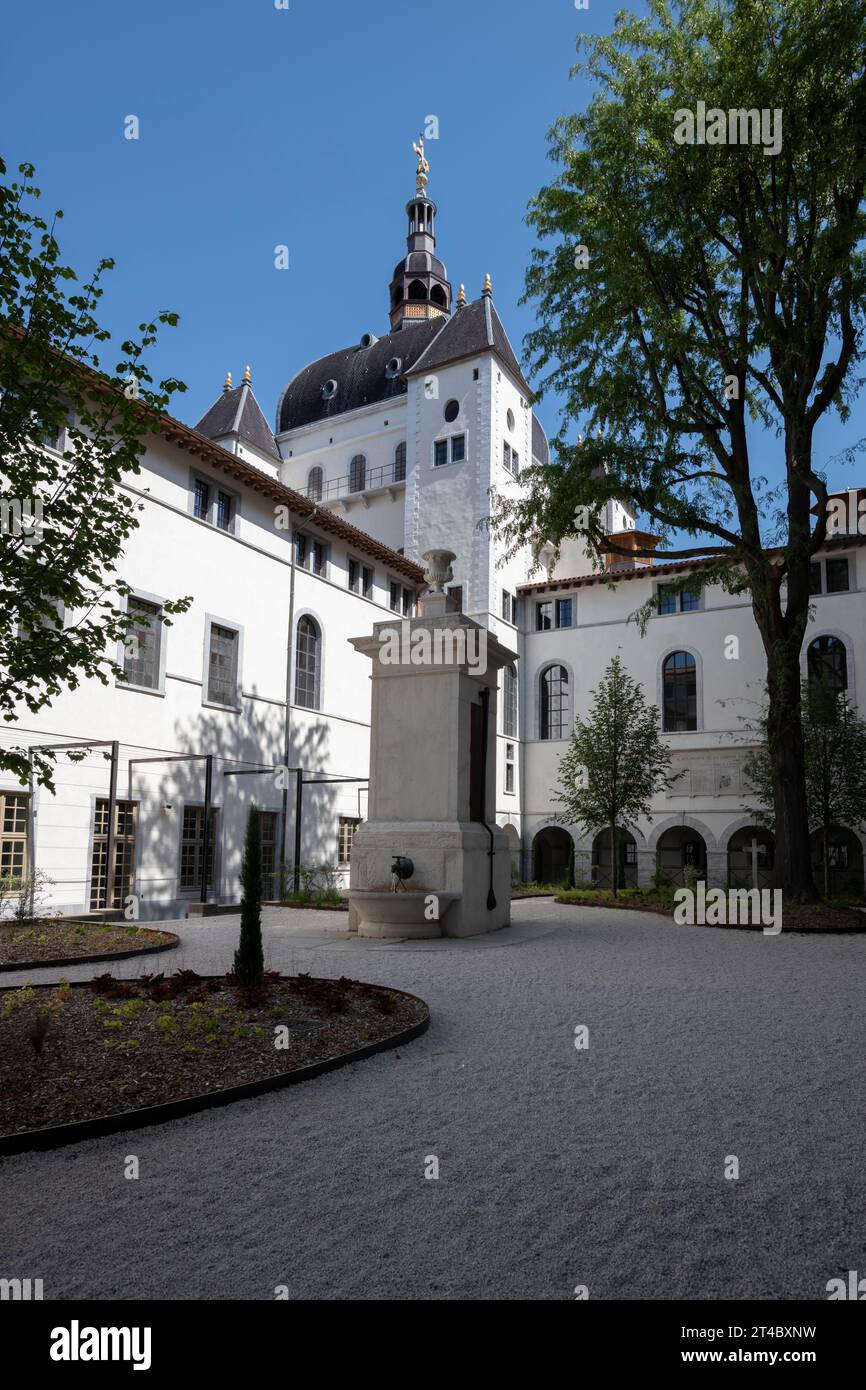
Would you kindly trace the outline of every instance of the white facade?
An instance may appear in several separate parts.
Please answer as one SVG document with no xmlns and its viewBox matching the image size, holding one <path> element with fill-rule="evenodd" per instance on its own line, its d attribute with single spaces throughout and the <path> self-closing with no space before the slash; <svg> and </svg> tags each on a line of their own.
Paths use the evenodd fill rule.
<svg viewBox="0 0 866 1390">
<path fill-rule="evenodd" d="M 665 832 L 677 831 L 665 861 L 675 878 L 696 852 L 710 882 L 726 882 L 730 836 L 753 824 L 742 779 L 743 727 L 760 705 L 765 662 L 749 603 L 710 586 L 691 610 L 656 615 L 643 638 L 628 617 L 667 579 L 681 579 L 689 566 L 651 566 L 622 572 L 613 586 L 593 574 L 581 542 L 566 542 L 547 576 L 530 573 L 528 552 L 506 560 L 488 528 L 489 488 L 512 493 L 522 486 L 517 474 L 547 444 L 532 416 L 531 400 L 486 291 L 481 299 L 437 320 L 461 347 L 452 358 L 432 346 L 400 363 L 400 383 L 385 398 L 362 400 L 280 429 L 282 405 L 293 398 L 291 382 L 278 406 L 276 435 L 266 427 L 250 393 L 225 395 L 225 420 L 210 435 L 175 424 L 149 440 L 141 471 L 127 486 L 143 503 L 139 527 L 128 541 L 121 572 L 145 606 L 191 594 L 190 610 L 158 630 L 144 685 L 88 683 L 1 731 L 7 745 L 108 741 L 119 743 L 117 797 L 134 811 L 135 846 L 127 845 L 129 875 L 118 874 L 117 896 L 137 895 L 143 918 L 173 915 L 202 895 L 201 823 L 209 754 L 214 847 L 206 888 L 210 901 L 236 902 L 245 814 L 252 799 L 268 814 L 274 892 L 281 862 L 294 865 L 296 768 L 319 784 L 304 786 L 300 863 L 336 867 L 344 883 L 353 827 L 366 817 L 370 711 L 370 664 L 350 644 L 389 616 L 409 614 L 423 585 L 421 558 L 430 549 L 451 549 L 462 611 L 518 653 L 515 701 L 500 684 L 495 820 L 508 834 L 514 868 L 524 875 L 563 868 L 562 827 L 555 827 L 557 767 L 573 723 L 615 653 L 663 711 L 663 668 L 672 653 L 685 653 L 694 672 L 693 727 L 664 731 L 683 779 L 653 806 L 653 820 L 635 828 L 631 880 L 650 880 Z M 104 906 L 95 878 L 110 772 L 103 748 L 92 748 L 78 764 L 59 759 L 56 795 L 36 788 L 27 803 L 29 861 L 53 880 L 52 901 L 66 912 Z M 866 672 L 866 553 L 855 535 L 827 547 L 804 653 L 816 637 L 833 636 L 844 644 L 848 691 L 859 704 Z M 570 828 L 579 873 L 604 879 L 604 852 Z M 11 797 L 3 850 L 19 835 L 26 790 L 0 774 L 0 793 Z M 557 669 L 557 720 L 542 717 L 542 684 L 551 668 Z M 611 532 L 634 528 L 635 517 L 612 502 L 606 521 Z M 838 563 L 829 584 L 825 560 L 848 560 L 845 588 Z M 862 840 L 859 830 L 848 847 L 853 871 Z M 486 323 L 482 341 L 463 328 Z M 220 400 L 200 424 L 220 415 Z M 119 828 L 131 835 L 132 815 Z"/>
</svg>

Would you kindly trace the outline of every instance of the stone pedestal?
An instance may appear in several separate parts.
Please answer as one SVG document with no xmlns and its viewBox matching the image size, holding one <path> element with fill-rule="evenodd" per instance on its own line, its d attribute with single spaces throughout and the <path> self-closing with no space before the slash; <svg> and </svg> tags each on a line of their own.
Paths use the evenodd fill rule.
<svg viewBox="0 0 866 1390">
<path fill-rule="evenodd" d="M 422 598 L 419 618 L 378 624 L 372 635 L 353 639 L 352 645 L 372 662 L 371 763 L 367 821 L 358 828 L 353 839 L 349 895 L 351 929 L 365 935 L 400 937 L 442 935 L 462 937 L 487 932 L 506 925 L 510 919 L 510 851 L 507 836 L 494 824 L 498 671 L 517 657 L 484 628 L 450 609 L 450 599 L 442 592 Z M 398 891 L 384 912 L 380 894 L 392 888 L 391 864 L 397 854 L 411 858 L 415 867 L 405 895 Z"/>
</svg>

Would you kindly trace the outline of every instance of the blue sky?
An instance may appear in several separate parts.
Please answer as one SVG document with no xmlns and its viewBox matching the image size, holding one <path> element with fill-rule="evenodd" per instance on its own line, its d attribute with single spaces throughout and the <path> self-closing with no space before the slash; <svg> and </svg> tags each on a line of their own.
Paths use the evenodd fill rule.
<svg viewBox="0 0 866 1390">
<path fill-rule="evenodd" d="M 185 379 L 189 393 L 175 399 L 175 412 L 193 424 L 219 393 L 227 368 L 238 382 L 248 361 L 259 401 L 271 422 L 281 388 L 309 360 L 387 327 L 388 284 L 394 264 L 405 252 L 405 203 L 414 190 L 413 140 L 430 114 L 439 118 L 440 139 L 428 143 L 431 194 L 439 204 L 438 245 L 455 288 L 462 280 L 475 299 L 489 270 L 497 306 L 518 353 L 531 322 L 531 307 L 518 305 L 533 235 L 523 220 L 529 197 L 553 175 L 545 136 L 556 115 L 586 103 L 589 89 L 569 76 L 578 31 L 610 30 L 617 4 L 591 0 L 588 11 L 576 11 L 573 0 L 366 0 L 289 0 L 289 10 L 277 10 L 272 0 L 150 0 L 145 4 L 43 2 L 6 9 L 0 76 L 1 150 L 9 166 L 27 158 L 36 164 L 45 210 L 63 207 L 63 257 L 83 275 L 102 254 L 116 257 L 101 316 L 120 335 L 162 307 L 179 311 L 181 327 L 165 331 L 155 370 Z M 824 422 L 815 441 L 818 464 L 866 433 L 866 407 L 861 403 L 848 426 Z M 549 433 L 556 428 L 556 401 L 547 398 L 538 411 Z M 290 269 L 274 269 L 274 246 L 289 246 Z M 124 117 L 140 118 L 140 139 L 124 139 Z M 855 481 L 853 471 L 835 469 L 830 480 L 846 487 Z"/>
</svg>

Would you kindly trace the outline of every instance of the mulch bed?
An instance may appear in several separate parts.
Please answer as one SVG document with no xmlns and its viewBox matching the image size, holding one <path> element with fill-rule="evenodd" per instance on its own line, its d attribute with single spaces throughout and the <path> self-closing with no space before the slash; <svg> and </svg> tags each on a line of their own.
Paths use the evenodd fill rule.
<svg viewBox="0 0 866 1390">
<path fill-rule="evenodd" d="M 423 1001 L 387 988 L 343 979 L 336 981 L 268 974 L 261 990 L 242 990 L 226 979 L 202 978 L 192 971 L 180 971 L 171 977 L 145 976 L 124 983 L 106 974 L 84 985 L 0 990 L 0 1137 L 136 1110 L 255 1082 L 350 1053 L 426 1022 L 429 1014 Z"/>
<path fill-rule="evenodd" d="M 853 908 L 824 903 L 812 904 L 783 904 L 782 917 L 782 932 L 815 932 L 855 934 L 866 932 L 866 913 Z M 596 907 L 615 910 L 628 910 L 646 912 L 673 918 L 674 907 L 632 899 L 606 899 L 578 901 L 558 896 L 555 902 L 574 907 Z M 732 925 L 731 929 L 762 930 L 761 924 Z"/>
<path fill-rule="evenodd" d="M 156 949 L 168 949 L 178 944 L 178 937 L 173 933 L 126 924 L 103 922 L 78 922 L 61 919 L 47 919 L 18 927 L 6 922 L 0 924 L 0 969 L 21 969 L 99 960 L 118 955 L 133 955 Z"/>
</svg>

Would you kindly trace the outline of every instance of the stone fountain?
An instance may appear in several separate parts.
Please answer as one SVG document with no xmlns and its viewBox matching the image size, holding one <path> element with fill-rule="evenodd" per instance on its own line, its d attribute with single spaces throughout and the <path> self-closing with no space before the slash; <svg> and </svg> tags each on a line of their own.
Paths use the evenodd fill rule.
<svg viewBox="0 0 866 1390">
<path fill-rule="evenodd" d="M 429 590 L 420 601 L 418 618 L 377 623 L 372 635 L 352 639 L 352 645 L 372 661 L 372 710 L 368 820 L 357 829 L 352 846 L 349 898 L 349 928 L 362 936 L 408 938 L 475 935 L 500 928 L 510 922 L 510 845 L 494 820 L 496 768 L 497 682 L 499 670 L 517 658 L 486 629 L 459 613 L 445 588 L 452 576 L 453 552 L 439 550 L 425 553 Z M 397 856 L 412 861 L 412 878 L 395 883 L 392 869 Z"/>
</svg>

